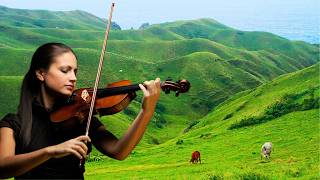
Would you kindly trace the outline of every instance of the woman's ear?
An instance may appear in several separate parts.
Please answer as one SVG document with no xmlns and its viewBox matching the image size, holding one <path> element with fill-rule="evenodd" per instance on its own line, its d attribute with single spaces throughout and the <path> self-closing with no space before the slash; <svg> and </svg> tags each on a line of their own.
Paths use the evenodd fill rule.
<svg viewBox="0 0 320 180">
<path fill-rule="evenodd" d="M 41 81 L 44 81 L 44 75 L 46 73 L 42 70 L 36 70 L 36 74 L 37 78 Z"/>
</svg>

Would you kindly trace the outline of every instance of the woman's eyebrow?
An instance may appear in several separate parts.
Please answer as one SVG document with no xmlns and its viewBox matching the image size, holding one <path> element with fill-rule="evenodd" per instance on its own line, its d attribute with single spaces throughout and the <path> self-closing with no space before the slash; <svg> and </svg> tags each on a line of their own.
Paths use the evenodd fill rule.
<svg viewBox="0 0 320 180">
<path fill-rule="evenodd" d="M 67 65 L 63 65 L 59 68 L 62 68 L 73 69 L 72 67 L 73 66 Z M 77 70 L 77 66 L 75 69 L 74 67 L 74 70 Z"/>
</svg>

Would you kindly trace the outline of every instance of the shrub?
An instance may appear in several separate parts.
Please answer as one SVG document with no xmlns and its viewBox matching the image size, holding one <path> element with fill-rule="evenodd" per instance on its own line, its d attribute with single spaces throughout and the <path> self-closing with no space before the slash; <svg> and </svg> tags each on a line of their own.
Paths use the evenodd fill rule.
<svg viewBox="0 0 320 180">
<path fill-rule="evenodd" d="M 157 138 L 151 137 L 151 140 L 153 144 L 159 145 L 160 143 L 158 139 Z"/>
<path fill-rule="evenodd" d="M 238 122 L 231 125 L 228 129 L 231 129 L 229 130 L 239 128 L 247 126 L 249 126 L 262 123 L 267 121 L 268 120 L 263 118 L 265 117 L 248 117 L 250 118 L 246 118 L 242 119 Z"/>
<path fill-rule="evenodd" d="M 266 176 L 259 174 L 253 173 L 249 172 L 251 173 L 246 173 L 239 176 L 239 179 L 244 180 L 266 180 L 271 179 Z"/>
<path fill-rule="evenodd" d="M 85 161 L 90 162 L 95 162 L 103 160 L 102 159 L 102 157 L 97 155 L 90 155 L 88 159 Z"/>
<path fill-rule="evenodd" d="M 318 98 L 311 97 L 310 99 L 304 99 L 304 100 L 302 104 L 302 110 L 318 109 L 319 109 L 320 100 L 319 96 Z"/>
<path fill-rule="evenodd" d="M 231 114 L 227 114 L 223 119 L 224 120 L 226 120 L 232 117 L 233 115 L 233 113 L 229 113 Z"/>
<path fill-rule="evenodd" d="M 188 132 L 191 128 L 200 122 L 199 120 L 195 120 L 193 121 L 192 121 L 186 129 L 184 129 L 183 133 L 184 131 L 184 133 Z"/>
<path fill-rule="evenodd" d="M 179 139 L 176 143 L 176 145 L 180 145 L 183 144 L 183 140 Z"/>
<path fill-rule="evenodd" d="M 166 109 L 165 105 L 161 104 L 162 103 L 157 103 L 156 108 L 157 112 L 159 112 L 163 113 L 167 110 Z"/>
<path fill-rule="evenodd" d="M 265 114 L 274 117 L 272 118 L 276 118 L 288 113 L 299 110 L 301 109 L 300 105 L 296 103 L 290 103 L 290 100 L 281 100 L 283 101 L 278 101 L 274 104 L 266 108 Z"/>
<path fill-rule="evenodd" d="M 164 126 L 167 122 L 162 116 L 159 115 L 155 118 L 157 118 L 155 121 L 155 125 L 159 128 L 163 128 Z"/>
<path fill-rule="evenodd" d="M 224 179 L 223 175 L 215 175 L 209 174 L 208 177 L 209 175 L 208 179 L 211 180 L 223 180 Z"/>
<path fill-rule="evenodd" d="M 124 114 L 125 114 L 131 117 L 135 117 L 137 114 L 135 111 L 129 108 L 126 108 L 123 110 Z"/>
<path fill-rule="evenodd" d="M 206 134 L 202 134 L 198 137 L 202 138 L 206 138 L 211 136 L 211 133 L 204 133 Z M 216 135 L 215 134 L 215 136 L 216 136 Z"/>
<path fill-rule="evenodd" d="M 283 96 L 283 98 L 275 103 L 267 107 L 264 114 L 263 115 L 258 117 L 254 117 L 244 118 L 237 122 L 231 125 L 228 129 L 232 129 L 244 127 L 262 123 L 266 122 L 284 115 L 295 111 L 300 111 L 314 109 L 318 109 L 319 107 L 320 102 L 320 98 L 314 98 L 314 89 L 312 90 L 308 90 L 303 92 L 299 94 L 287 94 Z M 310 98 L 304 99 L 302 103 L 301 104 L 294 102 L 306 94 L 310 94 Z"/>
</svg>

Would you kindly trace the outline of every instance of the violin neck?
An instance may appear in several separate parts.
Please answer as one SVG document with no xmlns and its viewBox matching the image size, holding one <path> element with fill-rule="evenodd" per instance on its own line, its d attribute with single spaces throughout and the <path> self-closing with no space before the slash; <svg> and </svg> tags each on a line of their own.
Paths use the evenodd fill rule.
<svg viewBox="0 0 320 180">
<path fill-rule="evenodd" d="M 126 94 L 131 92 L 135 92 L 136 91 L 141 90 L 138 84 L 135 84 L 127 86 L 111 87 L 100 89 L 98 89 L 97 93 L 97 97 L 100 98 L 110 96 L 122 94 Z"/>
</svg>

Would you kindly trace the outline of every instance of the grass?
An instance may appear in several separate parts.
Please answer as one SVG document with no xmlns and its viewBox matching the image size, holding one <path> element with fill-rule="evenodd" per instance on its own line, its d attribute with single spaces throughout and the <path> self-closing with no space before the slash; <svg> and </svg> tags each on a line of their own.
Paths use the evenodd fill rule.
<svg viewBox="0 0 320 180">
<path fill-rule="evenodd" d="M 175 80 L 185 78 L 191 82 L 191 90 L 177 98 L 172 94 L 161 96 L 156 112 L 141 142 L 129 157 L 121 162 L 110 159 L 93 150 L 92 155 L 96 160 L 87 163 L 86 179 L 149 179 L 153 178 L 168 179 L 283 179 L 297 178 L 306 179 L 318 178 L 319 166 L 319 109 L 296 111 L 291 111 L 264 123 L 232 130 L 227 130 L 230 125 L 247 118 L 263 115 L 268 108 L 287 94 L 298 94 L 315 87 L 314 97 L 319 99 L 319 47 L 303 42 L 294 42 L 266 32 L 246 32 L 233 29 L 211 19 L 201 19 L 189 21 L 178 21 L 154 25 L 142 30 L 111 30 L 103 72 L 107 77 L 101 77 L 101 86 L 123 79 L 130 79 L 136 84 L 159 76 L 163 81 L 169 76 Z M 82 11 L 60 12 L 20 10 L 0 8 L 0 12 L 4 15 L 0 24 L 0 83 L 2 91 L 0 98 L 0 113 L 2 117 L 9 112 L 14 112 L 17 106 L 21 80 L 27 69 L 33 52 L 40 44 L 51 41 L 63 42 L 71 46 L 77 54 L 79 67 L 78 80 L 78 87 L 91 87 L 94 81 L 104 32 L 104 21 Z M 140 109 L 142 95 L 139 91 L 137 99 L 130 104 L 128 111 L 101 118 L 107 129 L 119 137 L 125 132 Z M 272 141 L 275 147 L 270 161 L 260 160 L 259 152 L 261 145 L 266 141 Z M 203 164 L 194 165 L 189 163 L 191 152 L 195 150 L 201 151 Z M 303 103 L 307 97 L 301 95 L 295 103 Z"/>
<path fill-rule="evenodd" d="M 188 132 L 159 145 L 151 146 L 138 146 L 130 156 L 125 161 L 117 161 L 104 157 L 101 161 L 87 163 L 86 179 L 107 179 L 111 178 L 124 179 L 148 179 L 152 178 L 165 179 L 276 179 L 289 179 L 293 178 L 306 179 L 319 179 L 319 143 L 320 139 L 319 128 L 319 109 L 308 110 L 291 112 L 264 123 L 238 129 L 228 130 L 229 123 L 236 121 L 232 118 L 244 116 L 248 111 L 257 110 L 262 113 L 267 106 L 262 104 L 271 104 L 277 100 L 277 96 L 291 92 L 296 92 L 302 96 L 294 101 L 299 102 L 308 97 L 308 93 L 304 93 L 310 86 L 314 86 L 318 83 L 319 64 L 303 70 L 282 76 L 273 81 L 253 90 L 240 93 L 220 105 L 207 116 L 201 119 L 190 128 Z M 270 161 L 260 158 L 260 149 L 262 144 L 267 141 L 271 141 L 274 146 Z M 203 164 L 188 164 L 193 150 L 200 150 Z M 228 114 L 233 110 L 234 116 L 227 120 L 222 120 L 220 112 L 223 108 Z M 319 97 L 319 89 L 317 88 L 312 91 L 315 97 Z M 258 97 L 263 99 L 267 97 L 270 101 L 255 99 Z M 284 89 L 288 84 L 292 84 L 290 88 Z M 273 88 L 283 89 L 277 91 Z"/>
<path fill-rule="evenodd" d="M 98 162 L 88 163 L 87 168 L 86 179 L 97 178 L 105 178 L 136 179 L 157 177 L 161 179 L 208 178 L 217 175 L 230 179 L 242 177 L 277 178 L 291 178 L 295 177 L 306 178 L 317 177 L 319 158 L 318 147 L 319 135 L 317 131 L 319 127 L 318 120 L 318 110 L 311 110 L 307 111 L 292 113 L 271 122 L 256 127 L 229 132 L 216 133 L 213 129 L 212 135 L 205 138 L 200 138 L 194 133 L 188 137 L 184 138 L 184 145 L 177 145 L 171 142 L 152 148 L 141 149 L 132 155 L 125 161 L 118 161 L 107 159 Z M 274 147 L 274 151 L 271 156 L 271 161 L 261 160 L 259 152 L 261 144 L 267 140 L 272 140 Z M 202 157 L 202 164 L 194 165 L 188 163 L 191 153 L 195 149 L 200 150 Z M 201 133 L 209 130 L 210 128 L 201 129 Z M 308 119 L 304 118 L 306 116 L 310 117 Z M 214 125 L 212 128 L 217 129 Z"/>
<path fill-rule="evenodd" d="M 4 117 L 8 112 L 16 112 L 19 99 L 17 96 L 13 96 L 9 94 L 13 94 L 18 95 L 20 92 L 20 82 L 22 81 L 22 77 L 20 76 L 0 76 L 1 91 L 0 96 L 1 101 L 0 102 L 1 111 L 0 112 L 0 117 Z"/>
</svg>

